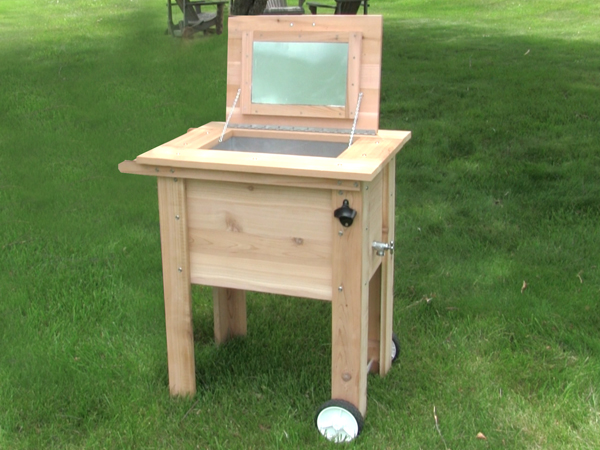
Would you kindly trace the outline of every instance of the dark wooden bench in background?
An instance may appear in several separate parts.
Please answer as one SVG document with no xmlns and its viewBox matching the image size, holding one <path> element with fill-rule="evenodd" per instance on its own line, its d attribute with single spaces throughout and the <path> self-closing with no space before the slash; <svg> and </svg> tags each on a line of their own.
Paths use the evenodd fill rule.
<svg viewBox="0 0 600 450">
<path fill-rule="evenodd" d="M 168 14 L 168 31 L 172 36 L 183 37 L 191 37 L 197 32 L 202 31 L 206 34 L 210 27 L 215 27 L 217 35 L 223 33 L 224 7 L 228 0 L 197 0 L 193 1 L 183 0 L 177 0 L 174 2 L 171 0 L 167 0 Z M 172 6 L 177 5 L 183 13 L 183 20 L 176 25 L 173 22 Z M 216 11 L 207 12 L 202 9 L 208 6 L 216 6 Z"/>
<path fill-rule="evenodd" d="M 307 4 L 311 13 L 313 14 L 317 14 L 317 8 L 333 9 L 335 14 L 339 14 L 352 15 L 357 14 L 359 9 L 362 4 L 363 8 L 363 11 L 365 15 L 368 13 L 368 0 L 335 0 L 335 5 L 319 3 L 309 2 Z"/>
</svg>

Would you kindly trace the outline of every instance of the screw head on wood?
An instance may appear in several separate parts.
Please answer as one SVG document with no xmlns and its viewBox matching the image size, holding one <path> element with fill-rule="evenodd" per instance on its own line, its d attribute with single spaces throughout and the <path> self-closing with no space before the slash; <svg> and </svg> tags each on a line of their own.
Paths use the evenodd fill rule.
<svg viewBox="0 0 600 450">
<path fill-rule="evenodd" d="M 341 285 L 338 287 L 338 291 L 341 291 L 339 292 L 343 291 L 343 287 Z"/>
<path fill-rule="evenodd" d="M 178 270 L 180 273 L 183 271 L 182 267 L 179 267 Z"/>
</svg>

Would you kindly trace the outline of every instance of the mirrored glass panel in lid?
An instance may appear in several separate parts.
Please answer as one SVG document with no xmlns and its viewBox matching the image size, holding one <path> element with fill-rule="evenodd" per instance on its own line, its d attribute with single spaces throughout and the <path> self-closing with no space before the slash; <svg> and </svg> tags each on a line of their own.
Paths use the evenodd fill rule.
<svg viewBox="0 0 600 450">
<path fill-rule="evenodd" d="M 286 105 L 345 106 L 346 101 L 348 66 L 348 42 L 277 42 L 253 41 L 251 102 L 259 104 Z"/>
</svg>

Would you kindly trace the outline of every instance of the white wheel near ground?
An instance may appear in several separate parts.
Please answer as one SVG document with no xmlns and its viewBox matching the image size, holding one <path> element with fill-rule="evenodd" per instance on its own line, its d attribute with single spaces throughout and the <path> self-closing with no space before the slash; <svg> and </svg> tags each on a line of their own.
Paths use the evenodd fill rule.
<svg viewBox="0 0 600 450">
<path fill-rule="evenodd" d="M 399 357 L 400 353 L 400 343 L 398 338 L 396 334 L 392 332 L 392 343 L 391 354 L 392 364 Z"/>
<path fill-rule="evenodd" d="M 323 436 L 330 441 L 338 443 L 343 442 L 349 442 L 355 439 L 360 432 L 363 426 L 364 420 L 361 414 L 356 407 L 347 401 L 339 400 L 330 400 L 322 405 L 319 409 L 316 415 L 315 422 L 317 428 L 321 434 Z"/>
</svg>

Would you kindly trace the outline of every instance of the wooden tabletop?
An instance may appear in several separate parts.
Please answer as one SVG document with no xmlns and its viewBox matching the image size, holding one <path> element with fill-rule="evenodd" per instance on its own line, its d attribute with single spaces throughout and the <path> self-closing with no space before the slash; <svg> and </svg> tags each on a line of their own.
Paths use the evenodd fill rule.
<svg viewBox="0 0 600 450">
<path fill-rule="evenodd" d="M 135 159 L 135 163 L 146 166 L 169 167 L 187 169 L 198 169 L 233 172 L 326 178 L 340 180 L 371 181 L 412 136 L 409 131 L 399 131 L 379 130 L 375 136 L 355 136 L 352 145 L 336 158 L 228 151 L 211 149 L 218 141 L 224 126 L 224 122 L 212 122 L 201 127 L 193 129 L 181 136 L 140 155 Z M 310 132 L 228 129 L 223 139 L 233 137 L 248 137 L 309 140 L 336 142 L 348 142 L 349 135 Z"/>
</svg>

